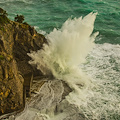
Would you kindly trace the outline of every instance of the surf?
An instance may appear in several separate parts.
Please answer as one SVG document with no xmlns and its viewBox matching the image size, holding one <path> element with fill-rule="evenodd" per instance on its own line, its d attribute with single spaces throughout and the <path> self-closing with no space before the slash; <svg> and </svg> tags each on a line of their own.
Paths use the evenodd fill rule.
<svg viewBox="0 0 120 120">
<path fill-rule="evenodd" d="M 80 17 L 80 18 L 69 19 L 65 22 L 61 28 L 62 29 L 55 29 L 49 34 L 46 37 L 48 41 L 48 44 L 44 44 L 44 46 L 42 50 L 37 50 L 39 51 L 35 52 L 28 53 L 32 60 L 28 63 L 37 65 L 37 68 L 45 75 L 51 76 L 49 75 L 51 75 L 55 77 L 55 79 L 62 80 L 69 85 L 69 87 L 73 90 L 67 97 L 66 95 L 66 100 L 71 104 L 73 104 L 79 108 L 82 107 L 80 106 L 84 104 L 87 102 L 83 102 L 87 99 L 89 91 L 92 85 L 91 81 L 83 71 L 79 67 L 79 65 L 84 63 L 86 61 L 86 57 L 91 50 L 92 50 L 95 45 L 94 41 L 96 37 L 98 34 L 98 32 L 94 33 L 93 34 L 94 24 L 97 13 L 91 13 L 84 17 L 85 18 Z"/>
</svg>

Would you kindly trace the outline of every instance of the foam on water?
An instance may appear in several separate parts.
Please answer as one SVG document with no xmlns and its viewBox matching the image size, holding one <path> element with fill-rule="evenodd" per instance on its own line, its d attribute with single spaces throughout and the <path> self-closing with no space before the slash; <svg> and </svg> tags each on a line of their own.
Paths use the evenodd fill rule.
<svg viewBox="0 0 120 120">
<path fill-rule="evenodd" d="M 92 80 L 94 84 L 94 86 L 92 89 L 94 96 L 89 97 L 89 100 L 85 109 L 83 109 L 85 113 L 92 117 L 89 118 L 94 119 L 92 118 L 99 120 L 103 119 L 108 120 L 119 120 L 120 116 L 120 92 L 120 73 L 119 75 L 120 69 L 120 60 L 119 62 L 120 56 L 120 52 L 119 54 L 120 49 L 120 45 L 113 45 L 105 43 L 106 44 L 101 45 L 97 44 L 95 48 L 87 57 L 87 63 L 81 66 L 87 73 L 87 74 L 93 78 Z M 86 111 L 87 109 L 87 113 Z"/>
</svg>

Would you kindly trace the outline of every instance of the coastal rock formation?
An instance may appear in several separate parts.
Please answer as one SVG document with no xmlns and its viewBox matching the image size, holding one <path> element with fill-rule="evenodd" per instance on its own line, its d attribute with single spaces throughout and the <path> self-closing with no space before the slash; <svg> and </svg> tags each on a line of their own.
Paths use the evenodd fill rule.
<svg viewBox="0 0 120 120">
<path fill-rule="evenodd" d="M 23 87 L 24 83 L 27 84 L 26 80 L 27 81 L 32 80 L 33 72 L 40 74 L 40 73 L 36 72 L 38 71 L 30 65 L 29 66 L 28 61 L 31 59 L 26 54 L 33 50 L 35 51 L 42 48 L 43 43 L 47 42 L 46 41 L 45 37 L 42 35 L 37 33 L 35 29 L 29 25 L 25 23 L 25 24 L 12 21 L 10 21 L 7 17 L 7 16 L 1 14 L 0 17 L 0 115 L 11 112 L 15 111 L 20 110 L 24 107 L 24 102 Z M 29 96 L 29 92 L 28 90 L 28 94 Z"/>
</svg>

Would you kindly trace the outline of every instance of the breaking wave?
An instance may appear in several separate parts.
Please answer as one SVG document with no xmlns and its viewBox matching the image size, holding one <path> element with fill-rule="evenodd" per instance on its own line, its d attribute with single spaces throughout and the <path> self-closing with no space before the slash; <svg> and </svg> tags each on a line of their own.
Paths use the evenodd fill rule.
<svg viewBox="0 0 120 120">
<path fill-rule="evenodd" d="M 63 25 L 61 29 L 54 29 L 51 33 L 47 35 L 48 43 L 49 44 L 44 44 L 43 50 L 38 50 L 40 51 L 34 52 L 34 51 L 29 54 L 28 54 L 32 59 L 29 64 L 36 64 L 38 69 L 42 71 L 45 75 L 52 75 L 57 79 L 61 79 L 66 82 L 73 91 L 66 98 L 66 99 L 70 104 L 74 104 L 80 108 L 82 104 L 83 106 L 85 100 L 88 96 L 88 89 L 90 89 L 92 85 L 91 81 L 79 67 L 79 65 L 85 62 L 86 60 L 85 58 L 95 45 L 94 42 L 95 38 L 98 34 L 98 32 L 92 34 L 94 26 L 94 22 L 96 17 L 96 13 L 91 13 L 84 17 L 85 18 L 79 17 L 81 18 L 68 19 Z"/>
</svg>

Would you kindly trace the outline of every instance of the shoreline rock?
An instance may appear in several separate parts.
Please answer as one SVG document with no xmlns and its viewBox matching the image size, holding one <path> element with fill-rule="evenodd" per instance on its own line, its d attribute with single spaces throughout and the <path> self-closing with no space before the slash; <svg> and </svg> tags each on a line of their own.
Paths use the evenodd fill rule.
<svg viewBox="0 0 120 120">
<path fill-rule="evenodd" d="M 28 62 L 30 59 L 30 57 L 26 54 L 33 50 L 36 51 L 39 49 L 41 49 L 43 44 L 47 42 L 47 41 L 43 35 L 37 33 L 35 29 L 29 25 L 27 24 L 20 23 L 9 20 L 6 15 L 0 15 L 0 115 L 6 114 L 9 113 L 16 111 L 22 110 L 24 108 L 25 104 L 25 98 L 24 93 L 28 91 L 28 95 L 30 92 L 30 88 L 29 87 L 24 89 L 24 85 L 26 86 L 27 82 L 31 84 L 32 76 L 33 75 L 35 76 L 38 75 L 42 75 L 42 73 L 35 68 L 28 64 Z M 38 74 L 33 74 L 35 73 L 37 73 Z M 30 77 L 27 76 L 31 75 Z"/>
</svg>

